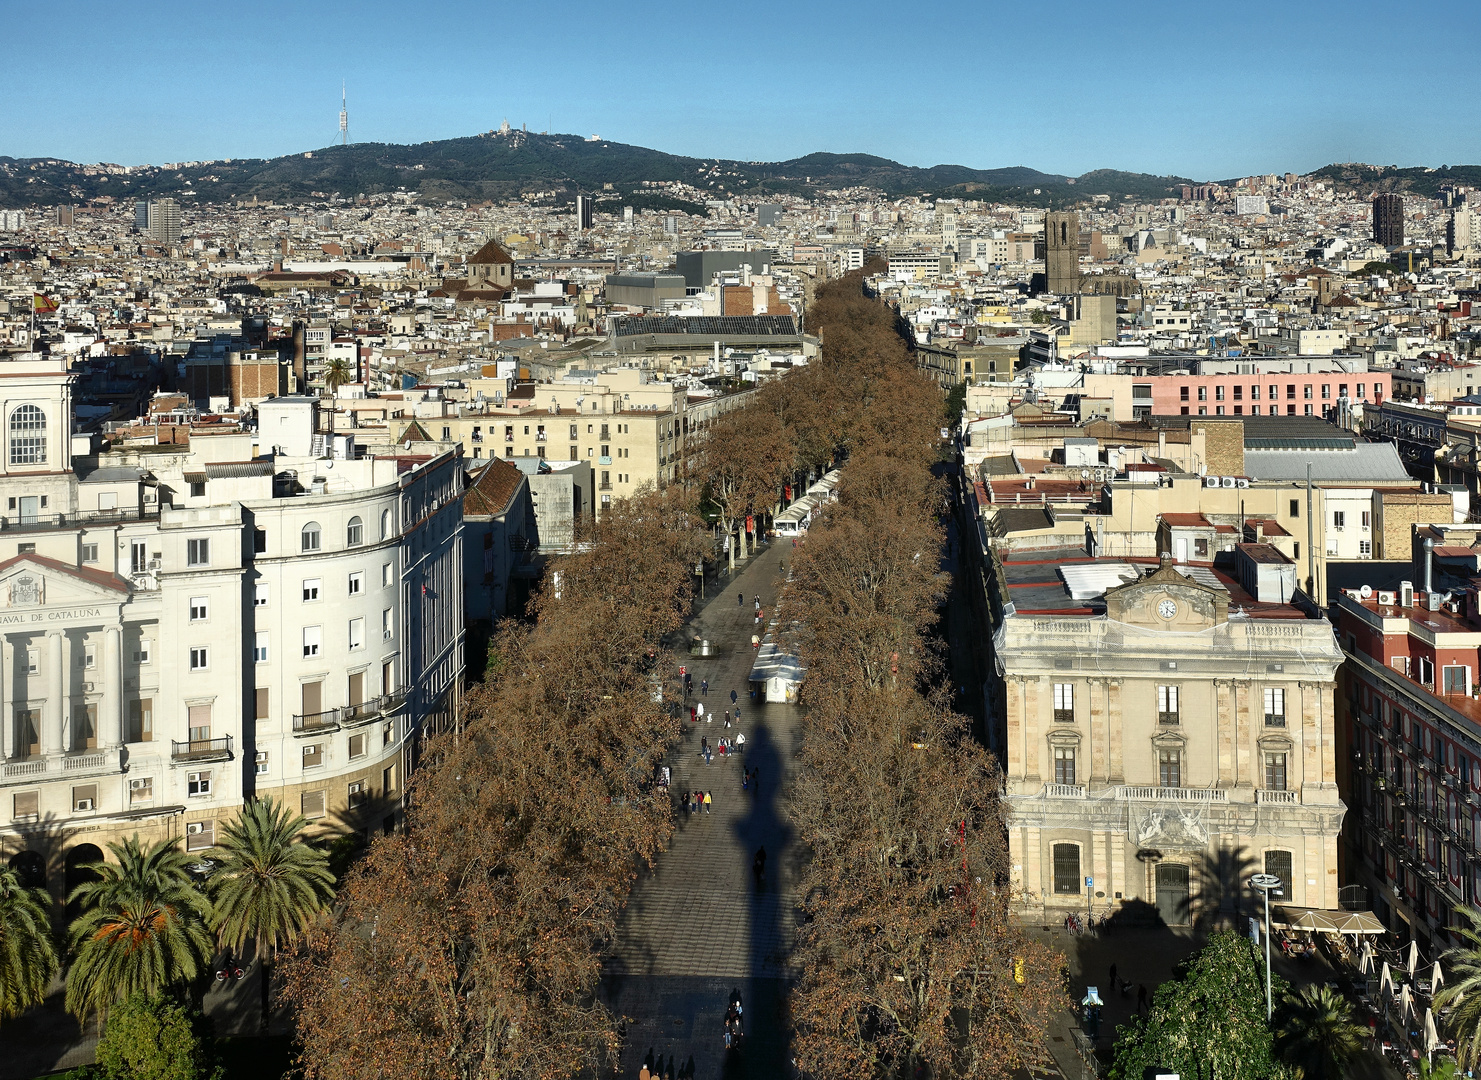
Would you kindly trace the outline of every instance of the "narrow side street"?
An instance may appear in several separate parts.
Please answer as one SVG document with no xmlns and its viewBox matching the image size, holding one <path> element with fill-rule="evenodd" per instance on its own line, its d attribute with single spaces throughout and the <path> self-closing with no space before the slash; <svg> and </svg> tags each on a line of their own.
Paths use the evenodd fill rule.
<svg viewBox="0 0 1481 1080">
<path fill-rule="evenodd" d="M 601 996 L 616 1013 L 629 1017 L 620 1075 L 634 1078 L 645 1060 L 680 1075 L 699 1077 L 786 1077 L 790 1057 L 784 1011 L 789 960 L 795 926 L 793 848 L 781 796 L 797 749 L 798 711 L 794 705 L 752 702 L 747 679 L 753 660 L 754 600 L 759 595 L 766 618 L 772 618 L 780 567 L 794 549 L 783 539 L 757 554 L 688 624 L 692 635 L 710 640 L 712 655 L 678 657 L 695 679 L 687 704 L 705 704 L 705 720 L 690 724 L 685 710 L 685 736 L 669 758 L 677 829 L 671 847 L 633 891 L 620 920 L 616 944 L 606 962 Z M 743 996 L 746 1038 L 743 1048 L 727 1053 L 723 1043 L 725 1013 L 732 990 Z M 743 733 L 747 739 L 741 755 L 703 759 L 700 742 Z M 694 788 L 712 793 L 712 809 L 695 815 L 683 810 L 682 795 Z M 753 859 L 763 846 L 766 853 L 764 881 L 759 889 L 752 873 Z M 747 769 L 759 769 L 760 787 L 742 788 Z M 739 706 L 741 723 L 726 730 L 722 717 Z"/>
</svg>

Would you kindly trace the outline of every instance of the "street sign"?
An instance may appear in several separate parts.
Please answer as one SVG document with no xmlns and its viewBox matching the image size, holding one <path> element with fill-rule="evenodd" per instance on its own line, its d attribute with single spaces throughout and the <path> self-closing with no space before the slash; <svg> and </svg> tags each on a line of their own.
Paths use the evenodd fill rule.
<svg viewBox="0 0 1481 1080">
<path fill-rule="evenodd" d="M 1094 887 L 1094 881 L 1093 877 L 1087 876 L 1085 879 L 1085 885 L 1087 889 Z"/>
</svg>

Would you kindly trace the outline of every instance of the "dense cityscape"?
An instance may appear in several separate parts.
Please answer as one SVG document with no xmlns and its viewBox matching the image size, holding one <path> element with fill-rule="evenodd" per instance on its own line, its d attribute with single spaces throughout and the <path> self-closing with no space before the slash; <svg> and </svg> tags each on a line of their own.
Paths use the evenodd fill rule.
<svg viewBox="0 0 1481 1080">
<path fill-rule="evenodd" d="M 1481 188 L 1454 178 L 1404 186 L 1368 165 L 1165 185 L 1154 196 L 1055 189 L 1052 204 L 854 186 L 747 194 L 739 172 L 585 185 L 549 176 L 504 199 L 424 193 L 406 165 L 393 189 L 210 198 L 207 161 L 151 168 L 146 197 L 62 193 L 0 209 L 0 1012 L 1 1076 L 587 1077 L 1204 1077 L 1460 1076 L 1481 1052 L 1481 424 Z M 45 161 L 45 168 L 128 182 L 132 168 Z M 507 122 L 479 138 L 518 148 L 532 133 Z"/>
</svg>

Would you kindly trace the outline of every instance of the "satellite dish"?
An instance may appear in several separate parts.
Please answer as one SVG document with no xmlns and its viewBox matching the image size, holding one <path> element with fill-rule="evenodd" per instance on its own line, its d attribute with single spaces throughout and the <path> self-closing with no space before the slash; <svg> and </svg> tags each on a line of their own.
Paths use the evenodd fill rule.
<svg viewBox="0 0 1481 1080">
<path fill-rule="evenodd" d="M 1362 599 L 1369 599 L 1373 594 L 1373 590 L 1370 585 L 1364 584 L 1359 588 L 1359 594 Z"/>
<path fill-rule="evenodd" d="M 1091 475 L 1089 469 L 1082 469 L 1081 476 L 1082 479 L 1088 479 Z"/>
</svg>

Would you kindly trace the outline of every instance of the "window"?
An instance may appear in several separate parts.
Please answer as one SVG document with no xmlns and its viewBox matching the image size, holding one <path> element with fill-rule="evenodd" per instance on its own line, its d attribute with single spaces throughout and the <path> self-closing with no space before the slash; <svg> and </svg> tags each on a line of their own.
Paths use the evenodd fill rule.
<svg viewBox="0 0 1481 1080">
<path fill-rule="evenodd" d="M 1235 386 L 1232 388 L 1233 394 L 1233 401 L 1242 401 L 1243 387 L 1241 386 Z"/>
<path fill-rule="evenodd" d="M 208 742 L 211 737 L 212 706 L 208 704 L 188 706 L 187 710 L 188 718 L 188 730 L 191 743 Z"/>
<path fill-rule="evenodd" d="M 356 759 L 365 756 L 367 751 L 366 736 L 362 733 L 351 735 L 348 745 L 350 759 Z"/>
<path fill-rule="evenodd" d="M 387 562 L 382 565 L 382 587 L 390 587 L 393 582 L 393 572 L 391 563 Z"/>
<path fill-rule="evenodd" d="M 99 562 L 99 545 L 95 543 L 86 543 L 81 545 L 81 562 L 86 564 Z"/>
<path fill-rule="evenodd" d="M 208 566 L 210 562 L 210 542 L 208 538 L 187 540 L 187 566 Z"/>
<path fill-rule="evenodd" d="M 207 647 L 201 646 L 196 647 L 191 647 L 189 651 L 189 660 L 190 670 L 195 671 L 204 670 L 208 668 L 208 651 Z"/>
<path fill-rule="evenodd" d="M 388 747 L 394 742 L 395 734 L 395 721 L 387 721 L 383 724 L 382 731 L 383 740 L 382 748 Z"/>
<path fill-rule="evenodd" d="M 1331 384 L 1321 384 L 1321 397 L 1324 399 L 1330 399 L 1331 395 Z"/>
<path fill-rule="evenodd" d="M 301 797 L 301 813 L 304 818 L 312 819 L 322 818 L 325 814 L 325 793 L 321 791 L 303 793 Z"/>
<path fill-rule="evenodd" d="M 190 621 L 205 621 L 208 617 L 208 602 L 206 597 L 191 597 L 189 601 L 189 617 Z"/>
<path fill-rule="evenodd" d="M 214 820 L 206 820 L 186 824 L 186 851 L 204 850 L 214 846 Z"/>
<path fill-rule="evenodd" d="M 144 573 L 148 567 L 148 555 L 146 541 L 135 541 L 130 542 L 130 573 Z"/>
<path fill-rule="evenodd" d="M 1251 415 L 1261 415 L 1261 405 L 1255 404 L 1250 406 Z"/>
<path fill-rule="evenodd" d="M 129 793 L 130 803 L 134 805 L 153 803 L 153 777 L 143 777 L 141 778 L 131 778 L 129 782 Z"/>
<path fill-rule="evenodd" d="M 1300 516 L 1300 504 L 1298 499 L 1291 499 L 1289 502 L 1289 516 L 1294 518 Z"/>
<path fill-rule="evenodd" d="M 1264 721 L 1267 726 L 1285 727 L 1286 723 L 1285 690 L 1281 688 L 1264 688 Z"/>
<path fill-rule="evenodd" d="M 269 599 L 269 585 L 259 583 L 254 586 L 254 607 L 267 606 Z"/>
<path fill-rule="evenodd" d="M 347 527 L 347 546 L 354 547 L 362 544 L 364 528 L 362 519 L 358 516 L 354 516 L 350 520 Z"/>
<path fill-rule="evenodd" d="M 1056 784 L 1075 785 L 1075 752 L 1074 748 L 1056 747 L 1054 751 L 1054 775 Z"/>
<path fill-rule="evenodd" d="M 1159 723 L 1168 724 L 1178 724 L 1180 719 L 1178 693 L 1179 687 L 1175 685 L 1159 685 L 1157 689 L 1158 703 L 1158 717 Z"/>
<path fill-rule="evenodd" d="M 1303 398 L 1306 400 L 1313 400 L 1313 388 L 1311 384 L 1305 384 L 1303 387 Z"/>
<path fill-rule="evenodd" d="M 128 729 L 126 733 L 126 741 L 133 743 L 152 741 L 152 699 L 137 699 L 130 701 Z"/>
<path fill-rule="evenodd" d="M 206 496 L 206 483 L 202 481 L 192 481 L 190 484 L 190 497 L 200 498 Z"/>
<path fill-rule="evenodd" d="M 1180 762 L 1181 754 L 1179 749 L 1159 750 L 1159 787 L 1177 788 L 1181 786 Z"/>
<path fill-rule="evenodd" d="M 1470 667 L 1462 665 L 1452 666 L 1442 666 L 1442 692 L 1446 695 L 1469 695 L 1470 689 Z"/>
<path fill-rule="evenodd" d="M 381 512 L 380 519 L 380 539 L 385 540 L 390 536 L 392 529 L 392 513 L 390 509 L 386 509 Z"/>
<path fill-rule="evenodd" d="M 211 795 L 211 771 L 207 771 L 191 772 L 187 774 L 187 794 L 192 797 L 201 797 Z"/>
<path fill-rule="evenodd" d="M 1345 528 L 1345 511 L 1333 511 L 1333 527 L 1338 530 Z"/>
<path fill-rule="evenodd" d="M 348 575 L 348 594 L 352 596 L 361 594 L 363 592 L 364 578 L 364 572 L 355 572 Z"/>
<path fill-rule="evenodd" d="M 1367 529 L 1371 527 L 1371 511 L 1362 511 L 1361 513 L 1360 524 L 1362 528 Z"/>
<path fill-rule="evenodd" d="M 303 628 L 302 641 L 302 657 L 307 658 L 319 655 L 321 649 L 322 637 L 320 626 L 309 626 Z"/>
<path fill-rule="evenodd" d="M 1225 388 L 1221 385 L 1215 387 L 1215 401 L 1221 401 L 1225 400 Z"/>
<path fill-rule="evenodd" d="M 320 525 L 316 522 L 310 522 L 303 527 L 301 534 L 301 552 L 311 552 L 320 550 L 322 541 Z"/>
<path fill-rule="evenodd" d="M 1265 767 L 1265 789 L 1272 791 L 1287 791 L 1286 753 L 1266 753 L 1264 757 Z"/>
<path fill-rule="evenodd" d="M 1207 400 L 1207 388 L 1201 385 L 1198 389 L 1197 400 L 1202 402 Z"/>
<path fill-rule="evenodd" d="M 347 803 L 350 808 L 354 808 L 360 806 L 365 800 L 365 781 L 356 781 L 348 784 L 347 795 Z"/>
<path fill-rule="evenodd" d="M 94 670 L 97 665 L 97 657 L 96 646 L 91 644 L 85 644 L 78 662 L 86 670 Z"/>
<path fill-rule="evenodd" d="M 13 804 L 12 819 L 18 821 L 33 821 L 39 819 L 39 792 L 21 792 L 13 795 Z"/>
<path fill-rule="evenodd" d="M 303 602 L 313 602 L 319 600 L 320 586 L 320 579 L 304 579 L 302 582 L 302 598 Z"/>
<path fill-rule="evenodd" d="M 1058 683 L 1054 685 L 1054 721 L 1059 722 L 1074 722 L 1074 703 L 1073 684 Z"/>
<path fill-rule="evenodd" d="M 393 635 L 393 609 L 387 608 L 382 611 L 382 630 L 383 640 L 388 641 L 392 639 Z"/>
<path fill-rule="evenodd" d="M 270 715 L 270 687 L 255 687 L 254 692 L 254 718 L 258 720 L 267 720 Z"/>
<path fill-rule="evenodd" d="M 1276 385 L 1270 385 L 1268 395 L 1268 400 L 1272 401 L 1277 401 L 1279 397 L 1279 387 Z"/>
<path fill-rule="evenodd" d="M 134 651 L 134 663 L 142 665 L 147 665 L 151 662 L 152 646 L 152 642 L 147 639 L 141 639 L 137 647 Z"/>
<path fill-rule="evenodd" d="M 308 744 L 302 748 L 302 764 L 305 769 L 323 766 L 323 756 L 321 744 Z"/>
<path fill-rule="evenodd" d="M 1372 545 L 1371 541 L 1365 540 L 1359 540 L 1359 553 L 1361 557 L 1371 557 L 1372 553 Z"/>
<path fill-rule="evenodd" d="M 254 529 L 253 536 L 253 548 L 254 554 L 261 554 L 266 552 L 267 548 L 267 533 L 265 529 Z"/>
<path fill-rule="evenodd" d="M 46 420 L 43 411 L 36 405 L 26 404 L 18 407 L 11 414 L 9 422 L 10 449 L 9 458 L 10 465 L 25 465 L 45 463 L 47 459 L 46 450 Z"/>
<path fill-rule="evenodd" d="M 1291 851 L 1277 850 L 1265 851 L 1264 872 L 1278 878 L 1283 886 L 1289 887 L 1292 883 L 1293 873 L 1293 857 Z M 1274 891 L 1271 895 L 1278 896 L 1283 895 L 1282 891 Z"/>
<path fill-rule="evenodd" d="M 349 621 L 348 638 L 348 647 L 352 650 L 364 647 L 364 618 L 356 618 Z"/>
<path fill-rule="evenodd" d="M 39 650 L 35 649 L 28 649 L 26 654 L 27 658 L 27 674 L 33 676 L 39 674 Z"/>
<path fill-rule="evenodd" d="M 266 663 L 269 659 L 269 637 L 268 632 L 255 632 L 253 657 L 255 663 Z"/>
<path fill-rule="evenodd" d="M 255 774 L 259 776 L 269 775 L 270 771 L 270 759 L 268 751 L 258 751 L 255 755 L 254 763 L 255 767 Z"/>
<path fill-rule="evenodd" d="M 1056 894 L 1079 894 L 1081 890 L 1080 867 L 1080 848 L 1073 844 L 1055 844 L 1053 848 L 1054 890 Z"/>
<path fill-rule="evenodd" d="M 95 783 L 86 785 L 77 785 L 72 788 L 72 808 L 74 813 L 82 813 L 91 812 L 96 809 L 98 787 Z"/>
<path fill-rule="evenodd" d="M 1287 384 L 1286 389 L 1286 396 L 1287 400 L 1294 400 L 1296 397 L 1296 384 Z"/>
</svg>

